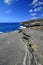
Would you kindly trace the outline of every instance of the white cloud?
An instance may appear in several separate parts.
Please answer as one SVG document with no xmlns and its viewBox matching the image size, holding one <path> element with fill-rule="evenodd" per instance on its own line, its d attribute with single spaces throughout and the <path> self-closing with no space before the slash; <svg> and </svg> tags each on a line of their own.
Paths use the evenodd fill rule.
<svg viewBox="0 0 43 65">
<path fill-rule="evenodd" d="M 32 10 L 31 8 L 29 11 L 30 13 L 34 11 Z"/>
<path fill-rule="evenodd" d="M 28 6 L 33 6 L 34 7 L 38 6 L 43 5 L 43 2 L 38 0 L 33 0 L 31 4 Z"/>
<path fill-rule="evenodd" d="M 32 17 L 32 19 L 37 19 L 37 17 Z"/>
<path fill-rule="evenodd" d="M 18 0 L 4 0 L 5 5 L 6 4 L 10 4 L 14 1 L 20 1 Z"/>
<path fill-rule="evenodd" d="M 43 3 L 43 2 L 40 2 L 37 4 L 42 5 Z"/>
<path fill-rule="evenodd" d="M 32 5 L 33 5 L 39 0 L 33 0 Z"/>
<path fill-rule="evenodd" d="M 38 1 L 39 0 L 33 0 L 31 4 L 29 6 L 35 5 Z"/>
<path fill-rule="evenodd" d="M 33 7 L 34 7 L 38 6 L 43 5 L 43 2 L 39 2 L 41 1 L 37 2 Z"/>
<path fill-rule="evenodd" d="M 31 16 L 36 16 L 36 13 L 31 13 Z"/>
<path fill-rule="evenodd" d="M 41 5 L 40 7 L 32 9 L 29 10 L 30 13 L 32 13 L 33 12 L 34 14 L 33 15 L 33 16 L 37 14 L 35 14 L 34 12 L 38 12 L 36 11 L 41 11 L 42 9 Z M 32 14 L 31 14 L 31 15 L 32 15 Z"/>
<path fill-rule="evenodd" d="M 12 0 L 4 0 L 4 3 L 7 4 L 11 4 Z"/>
<path fill-rule="evenodd" d="M 36 3 L 33 7 L 36 8 L 34 7 L 39 6 L 39 3 Z"/>
<path fill-rule="evenodd" d="M 35 8 L 34 11 L 34 12 L 42 10 L 42 7 L 37 7 L 39 8 Z"/>
</svg>

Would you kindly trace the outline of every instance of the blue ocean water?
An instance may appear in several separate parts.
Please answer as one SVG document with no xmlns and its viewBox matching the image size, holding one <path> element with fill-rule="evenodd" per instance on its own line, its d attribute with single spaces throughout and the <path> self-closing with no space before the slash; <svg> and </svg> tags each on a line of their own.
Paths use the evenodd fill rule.
<svg viewBox="0 0 43 65">
<path fill-rule="evenodd" d="M 4 32 L 4 33 L 12 31 L 18 30 L 21 25 L 19 24 L 21 23 L 0 23 L 0 32 Z"/>
</svg>

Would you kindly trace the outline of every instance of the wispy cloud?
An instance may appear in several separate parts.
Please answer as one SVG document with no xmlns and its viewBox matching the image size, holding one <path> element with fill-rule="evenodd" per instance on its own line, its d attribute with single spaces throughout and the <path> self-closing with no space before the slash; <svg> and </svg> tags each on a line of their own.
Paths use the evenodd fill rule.
<svg viewBox="0 0 43 65">
<path fill-rule="evenodd" d="M 32 5 L 33 5 L 39 0 L 33 0 Z"/>
<path fill-rule="evenodd" d="M 36 3 L 33 7 L 35 8 L 37 6 L 43 5 L 43 2 L 40 2 L 40 1 Z"/>
<path fill-rule="evenodd" d="M 43 8 L 41 6 L 33 9 L 28 10 L 30 11 L 28 12 L 31 13 L 37 12 L 42 10 Z"/>
<path fill-rule="evenodd" d="M 4 3 L 7 4 L 11 4 L 12 0 L 4 0 Z"/>
<path fill-rule="evenodd" d="M 43 2 L 38 0 L 33 0 L 31 4 L 27 6 L 33 6 L 34 7 L 38 6 L 43 5 Z"/>
<path fill-rule="evenodd" d="M 33 9 L 30 9 L 29 11 L 30 13 L 33 12 Z"/>
<path fill-rule="evenodd" d="M 37 7 L 39 8 L 35 8 L 34 11 L 34 12 L 42 10 L 42 7 Z"/>
<path fill-rule="evenodd" d="M 37 0 L 33 0 L 31 4 L 30 5 L 30 6 L 34 5 L 39 1 Z"/>
<path fill-rule="evenodd" d="M 32 19 L 37 19 L 37 17 L 32 17 Z"/>
<path fill-rule="evenodd" d="M 31 13 L 31 16 L 36 16 L 36 13 Z"/>
<path fill-rule="evenodd" d="M 18 0 L 4 0 L 5 5 L 6 4 L 10 4 L 15 1 L 20 1 Z"/>
<path fill-rule="evenodd" d="M 28 5 L 31 9 L 30 8 L 29 12 L 32 17 L 32 19 L 36 19 L 37 17 L 35 16 L 39 14 L 36 12 L 40 12 L 43 11 L 43 7 L 42 4 L 43 6 L 43 1 L 41 0 L 33 0 L 31 4 L 29 5 Z M 40 14 L 43 18 L 43 13 L 41 14 Z"/>
</svg>

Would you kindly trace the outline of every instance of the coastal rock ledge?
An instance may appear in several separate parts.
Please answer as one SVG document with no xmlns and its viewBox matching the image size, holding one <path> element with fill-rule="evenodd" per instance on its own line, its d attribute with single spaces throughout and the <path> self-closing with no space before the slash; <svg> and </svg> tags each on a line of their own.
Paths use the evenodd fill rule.
<svg viewBox="0 0 43 65">
<path fill-rule="evenodd" d="M 43 19 L 37 19 L 39 20 L 35 20 L 27 21 L 19 24 L 23 24 L 22 25 L 26 27 L 24 28 L 22 28 L 17 31 L 7 32 L 9 33 L 4 33 L 0 34 L 0 65 L 43 65 Z"/>
<path fill-rule="evenodd" d="M 32 54 L 31 65 L 43 65 L 43 19 L 36 19 L 38 20 L 25 21 L 21 23 L 21 24 L 27 28 L 23 29 L 20 29 L 19 33 L 20 31 L 20 35 L 27 47 L 31 54 Z M 34 64 L 35 61 L 36 64 Z"/>
</svg>

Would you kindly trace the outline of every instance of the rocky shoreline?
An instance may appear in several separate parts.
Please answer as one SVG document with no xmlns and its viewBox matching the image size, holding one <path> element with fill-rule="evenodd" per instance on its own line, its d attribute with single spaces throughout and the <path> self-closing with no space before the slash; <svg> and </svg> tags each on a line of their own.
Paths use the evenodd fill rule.
<svg viewBox="0 0 43 65">
<path fill-rule="evenodd" d="M 4 33 L 0 34 L 0 65 L 43 65 L 43 24 L 42 26 L 43 22 L 42 20 L 40 21 L 39 19 L 37 23 L 37 21 L 32 22 L 34 21 L 25 23 L 23 21 L 23 27 L 25 24 L 25 28 L 21 28 L 17 31 L 7 32 L 9 33 Z M 37 24 L 37 25 L 36 26 L 36 24 Z M 28 25 L 28 26 L 27 27 L 27 25 Z"/>
<path fill-rule="evenodd" d="M 43 63 L 43 20 L 33 20 L 35 21 L 28 22 L 24 22 L 21 24 L 27 28 L 23 29 L 20 29 L 19 34 L 20 32 L 20 35 L 24 42 L 27 46 L 28 47 L 30 47 L 28 49 L 32 55 L 33 59 L 32 57 L 32 64 L 31 65 L 42 65 Z M 35 63 L 36 64 L 34 64 L 34 63 Z"/>
</svg>

